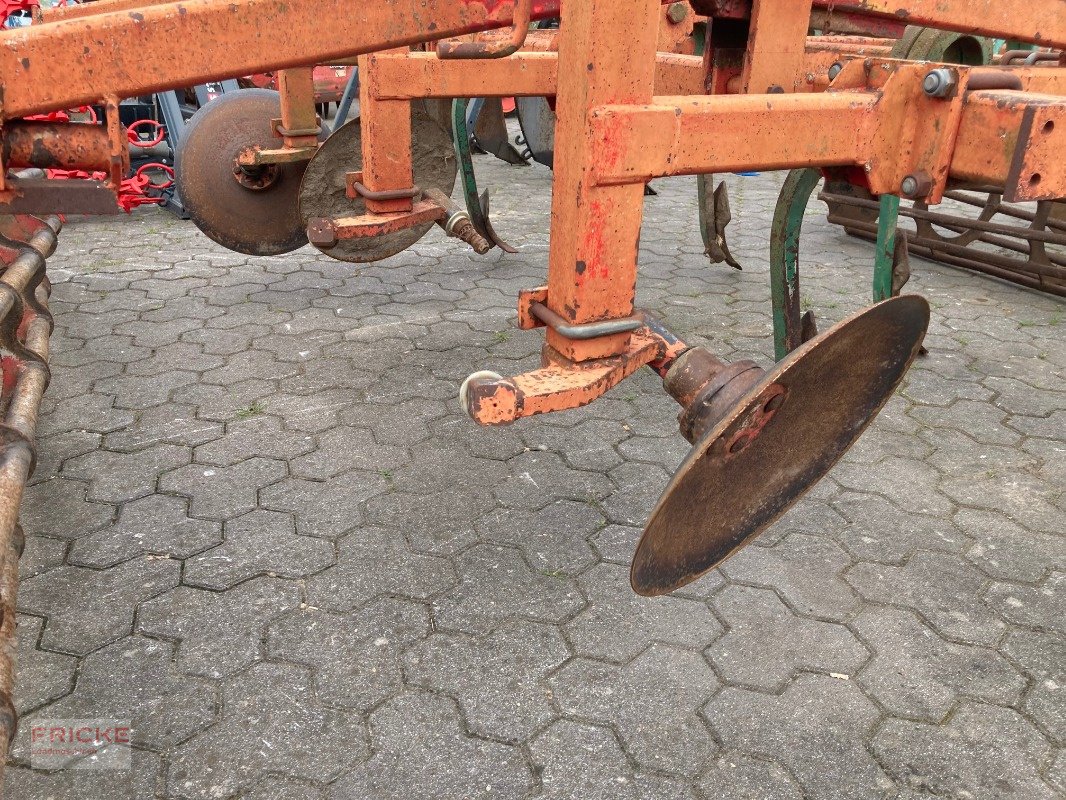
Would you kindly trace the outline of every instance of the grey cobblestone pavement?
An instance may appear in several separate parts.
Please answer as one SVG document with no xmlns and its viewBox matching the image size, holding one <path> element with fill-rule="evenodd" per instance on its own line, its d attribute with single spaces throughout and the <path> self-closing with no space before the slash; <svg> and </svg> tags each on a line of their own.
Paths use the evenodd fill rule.
<svg viewBox="0 0 1066 800">
<path fill-rule="evenodd" d="M 496 190 L 497 227 L 521 247 L 520 255 L 476 258 L 435 231 L 411 250 L 375 266 L 339 263 L 306 249 L 285 257 L 254 259 L 220 250 L 191 226 L 157 210 L 69 224 L 50 267 L 55 286 L 54 376 L 40 422 L 40 462 L 23 504 L 27 542 L 20 593 L 18 707 L 23 719 L 105 717 L 132 719 L 136 752 L 130 772 L 30 770 L 25 732 L 17 739 L 6 785 L 10 798 L 226 798 L 306 800 L 525 798 L 603 800 L 1051 799 L 1066 794 L 1066 546 L 1066 307 L 1061 301 L 915 259 L 912 286 L 934 306 L 928 351 L 857 448 L 780 523 L 725 566 L 672 596 L 645 600 L 630 593 L 626 569 L 643 521 L 687 447 L 675 431 L 676 409 L 651 372 L 635 375 L 590 408 L 479 430 L 458 409 L 457 384 L 476 368 L 511 373 L 536 365 L 541 336 L 514 328 L 516 290 L 541 284 L 546 264 L 550 173 L 481 160 L 477 167 Z M 766 252 L 779 176 L 732 178 L 732 246 L 746 270 L 708 265 L 701 254 L 692 179 L 658 182 L 659 196 L 647 198 L 639 300 L 692 342 L 769 364 L 772 350 Z M 817 201 L 810 206 L 802 243 L 805 301 L 826 325 L 861 307 L 869 295 L 871 249 L 828 225 Z"/>
</svg>

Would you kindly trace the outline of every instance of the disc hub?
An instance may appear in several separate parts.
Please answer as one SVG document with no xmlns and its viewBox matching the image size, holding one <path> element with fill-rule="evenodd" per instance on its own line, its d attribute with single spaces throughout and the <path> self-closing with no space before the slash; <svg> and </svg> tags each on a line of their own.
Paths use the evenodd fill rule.
<svg viewBox="0 0 1066 800">
<path fill-rule="evenodd" d="M 262 191 L 268 189 L 278 180 L 280 173 L 278 166 L 274 164 L 252 167 L 235 165 L 233 172 L 234 177 L 241 186 L 252 191 Z"/>
</svg>

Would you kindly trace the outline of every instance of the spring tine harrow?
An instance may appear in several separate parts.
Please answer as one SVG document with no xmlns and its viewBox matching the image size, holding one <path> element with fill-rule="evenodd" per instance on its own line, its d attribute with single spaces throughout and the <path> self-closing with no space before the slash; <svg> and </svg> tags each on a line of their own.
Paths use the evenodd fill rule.
<svg viewBox="0 0 1066 800">
<path fill-rule="evenodd" d="M 921 202 L 900 206 L 898 215 L 913 220 L 914 227 L 901 227 L 912 254 L 1002 279 L 1059 296 L 1066 296 L 1066 220 L 1063 202 L 1043 201 L 1025 206 L 1004 202 L 1000 193 L 979 193 L 969 190 L 957 190 L 946 192 L 945 198 L 952 202 L 934 209 Z M 841 225 L 848 233 L 863 238 L 875 238 L 877 230 L 878 205 L 876 201 L 849 192 L 826 190 L 819 195 L 830 207 L 829 222 Z M 978 209 L 976 215 L 963 213 L 968 208 Z"/>
</svg>

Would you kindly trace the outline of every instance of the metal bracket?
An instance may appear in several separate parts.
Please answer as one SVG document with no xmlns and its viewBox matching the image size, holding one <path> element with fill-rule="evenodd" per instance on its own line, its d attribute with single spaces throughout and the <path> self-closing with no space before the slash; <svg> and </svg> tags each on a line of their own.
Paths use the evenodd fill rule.
<svg viewBox="0 0 1066 800">
<path fill-rule="evenodd" d="M 347 172 L 345 176 L 346 184 L 346 195 L 351 199 L 361 198 L 365 200 L 376 201 L 384 201 L 408 199 L 414 199 L 422 194 L 420 187 L 414 186 L 409 188 L 377 191 L 371 190 L 362 183 L 363 171 Z"/>
</svg>

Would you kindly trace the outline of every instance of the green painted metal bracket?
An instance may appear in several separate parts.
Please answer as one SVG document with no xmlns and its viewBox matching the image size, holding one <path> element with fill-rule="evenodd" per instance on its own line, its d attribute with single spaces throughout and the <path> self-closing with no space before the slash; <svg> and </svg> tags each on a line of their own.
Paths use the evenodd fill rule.
<svg viewBox="0 0 1066 800">
<path fill-rule="evenodd" d="M 893 283 L 896 247 L 897 247 L 897 227 L 900 199 L 897 195 L 882 194 L 880 198 L 880 203 L 873 278 L 873 302 L 879 302 L 893 296 Z"/>
<path fill-rule="evenodd" d="M 808 201 L 821 180 L 821 172 L 816 169 L 797 169 L 789 172 L 784 182 L 775 210 L 771 233 L 770 262 L 771 291 L 773 311 L 775 358 L 780 360 L 803 343 L 803 319 L 800 296 L 798 257 L 803 218 Z"/>
<path fill-rule="evenodd" d="M 459 174 L 466 208 L 472 223 L 480 235 L 485 236 L 487 232 L 487 223 L 481 207 L 471 153 L 471 141 L 467 121 L 467 111 L 470 100 L 466 98 L 456 98 L 452 105 L 452 135 L 459 168 Z"/>
<path fill-rule="evenodd" d="M 477 184 L 472 159 L 470 131 L 468 127 L 467 112 L 470 98 L 456 98 L 452 105 L 452 134 L 465 205 L 471 222 L 475 229 L 480 235 L 505 252 L 512 254 L 519 252 L 503 240 L 494 230 L 489 214 L 489 194 L 487 190 L 479 197 Z"/>
</svg>

